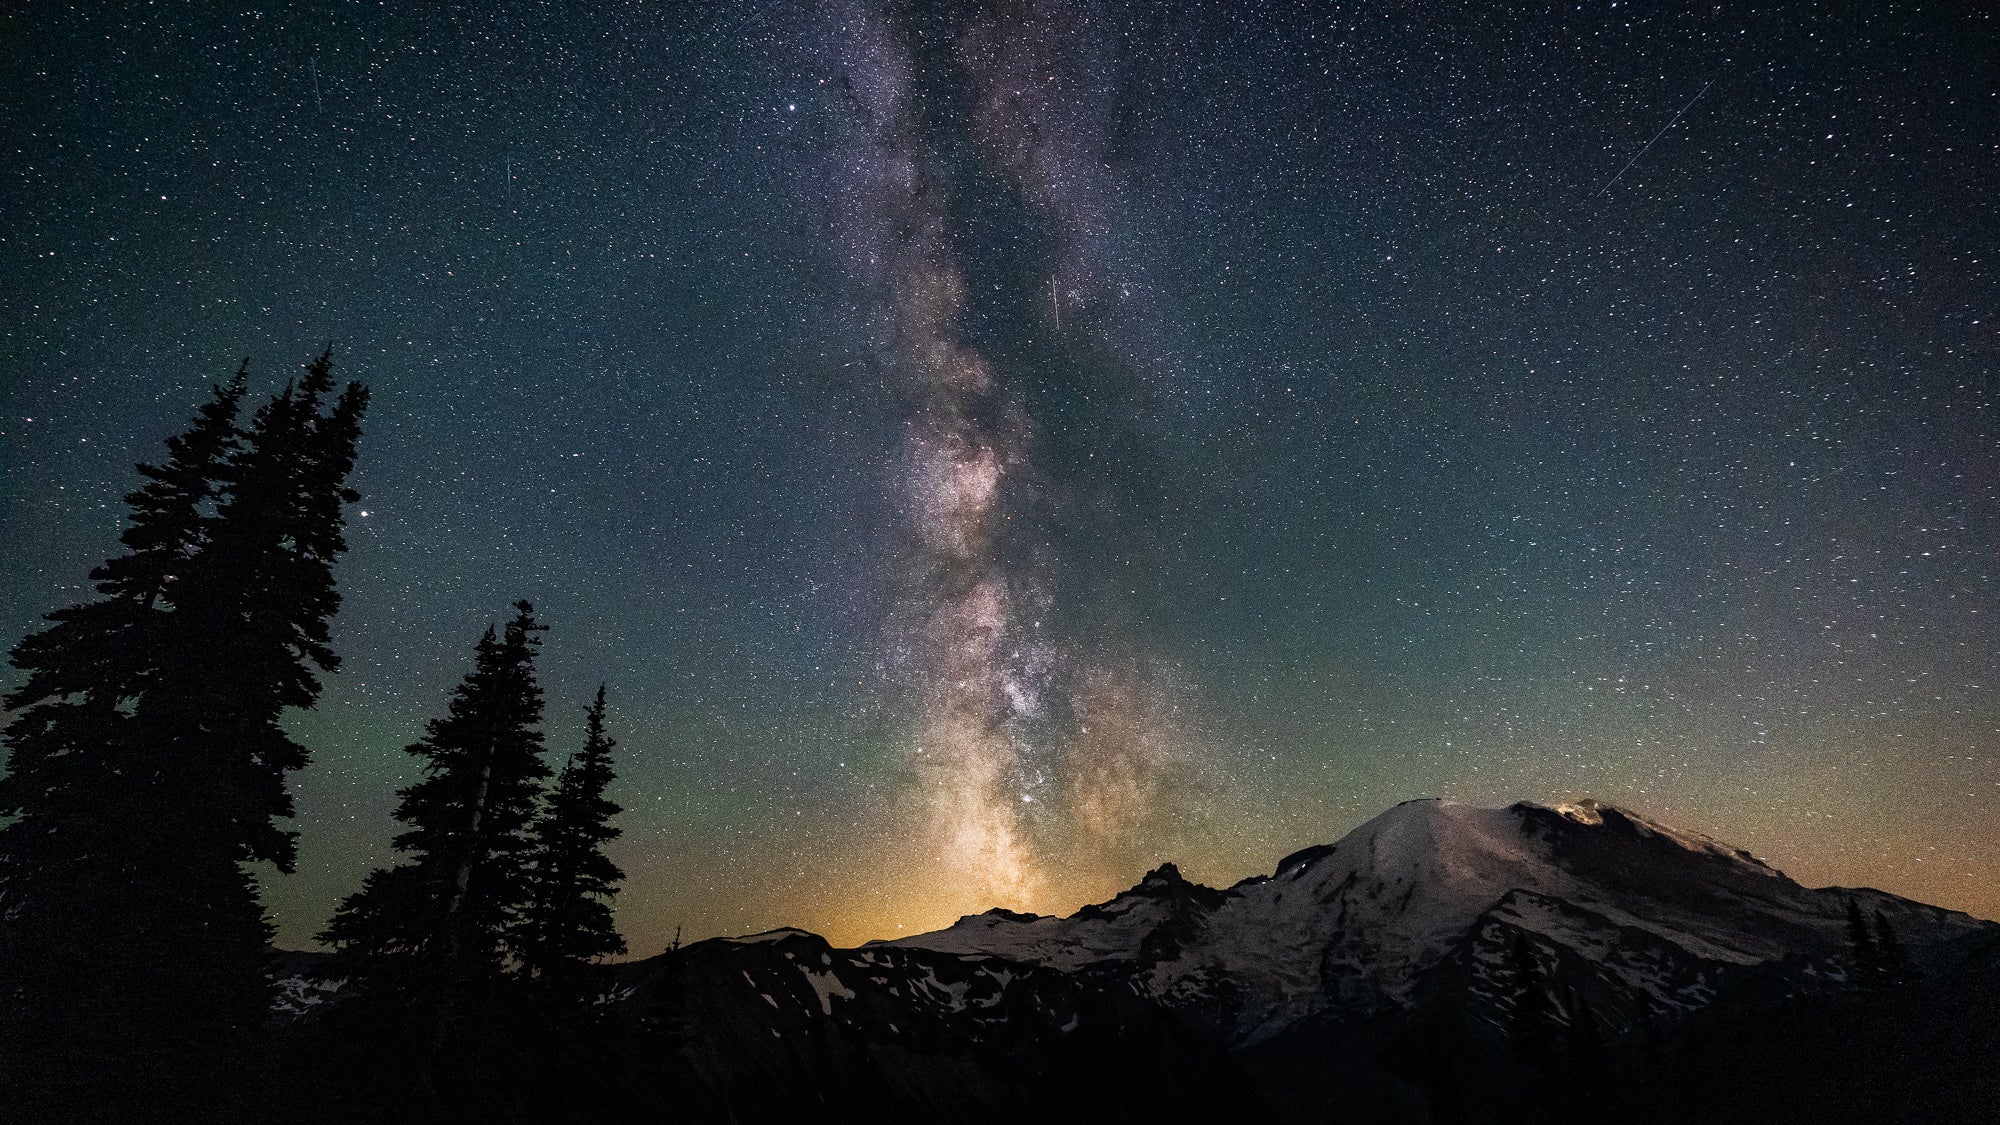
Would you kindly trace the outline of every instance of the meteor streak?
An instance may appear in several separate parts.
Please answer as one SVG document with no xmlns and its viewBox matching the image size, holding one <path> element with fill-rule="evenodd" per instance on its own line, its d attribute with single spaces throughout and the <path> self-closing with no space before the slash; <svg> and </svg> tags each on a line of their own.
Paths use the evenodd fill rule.
<svg viewBox="0 0 2000 1125">
<path fill-rule="evenodd" d="M 1603 196 L 1653 145 L 1667 131 L 1704 95 L 1716 80 L 1710 79 L 1708 83 L 1675 114 L 1613 177 L 1602 186 L 1596 195 Z"/>
</svg>

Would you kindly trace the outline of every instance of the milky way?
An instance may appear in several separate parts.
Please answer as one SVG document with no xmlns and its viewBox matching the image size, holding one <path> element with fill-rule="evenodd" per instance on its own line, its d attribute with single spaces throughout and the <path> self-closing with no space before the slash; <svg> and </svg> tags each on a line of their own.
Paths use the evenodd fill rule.
<svg viewBox="0 0 2000 1125">
<path fill-rule="evenodd" d="M 848 128 L 834 149 L 841 250 L 877 325 L 875 354 L 904 407 L 904 436 L 893 477 L 908 532 L 884 669 L 911 707 L 908 737 L 920 799 L 951 895 L 1024 907 L 1042 900 L 1053 850 L 1066 867 L 1082 866 L 1125 843 L 1155 809 L 1164 778 L 1187 752 L 1169 669 L 1118 643 L 1086 642 L 1047 625 L 1061 569 L 1042 518 L 1061 518 L 1072 485 L 1037 459 L 1037 430 L 1028 397 L 1007 370 L 966 340 L 967 278 L 952 236 L 946 163 L 930 144 L 911 32 L 887 9 L 858 5 L 831 13 L 825 28 Z M 1118 190 L 1101 161 L 1099 116 L 1080 78 L 1092 35 L 1082 16 L 1052 3 L 977 17 L 958 33 L 955 78 L 967 83 L 976 148 L 1043 220 L 1057 253 L 1034 307 L 1046 321 L 1035 327 L 1064 346 L 1125 359 L 1090 367 L 1097 377 L 1130 382 L 1144 377 L 1122 340 L 1130 327 L 1109 309 L 1120 295 L 1104 236 Z M 1075 344 L 1062 341 L 1066 306 Z"/>
</svg>

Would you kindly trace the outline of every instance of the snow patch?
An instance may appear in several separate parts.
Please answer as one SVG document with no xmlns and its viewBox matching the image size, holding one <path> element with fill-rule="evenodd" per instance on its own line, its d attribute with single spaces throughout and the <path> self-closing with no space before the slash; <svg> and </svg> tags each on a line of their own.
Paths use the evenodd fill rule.
<svg viewBox="0 0 2000 1125">
<path fill-rule="evenodd" d="M 347 983 L 346 979 L 329 980 L 303 975 L 295 975 L 275 980 L 276 993 L 272 1005 L 273 1014 L 290 1016 L 303 1016 L 334 997 Z"/>
<path fill-rule="evenodd" d="M 821 973 L 803 969 L 803 974 L 817 995 L 823 1015 L 831 1016 L 831 997 L 836 996 L 849 1000 L 855 999 L 856 994 L 842 983 L 834 973 L 830 972 Z"/>
</svg>

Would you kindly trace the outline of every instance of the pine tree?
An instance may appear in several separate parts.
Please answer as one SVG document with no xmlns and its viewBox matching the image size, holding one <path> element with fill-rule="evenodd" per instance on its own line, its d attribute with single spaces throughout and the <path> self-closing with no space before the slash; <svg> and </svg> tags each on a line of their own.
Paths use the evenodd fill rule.
<svg viewBox="0 0 2000 1125">
<path fill-rule="evenodd" d="M 1512 988 L 1512 1003 L 1509 1028 L 1512 1039 L 1520 1049 L 1537 1055 L 1550 1046 L 1556 1027 L 1552 996 L 1535 956 L 1531 942 L 1525 931 L 1517 931 L 1509 955 L 1509 976 Z"/>
<path fill-rule="evenodd" d="M 1874 913 L 1876 936 L 1876 945 L 1879 974 L 1885 985 L 1902 985 L 1910 983 L 1914 976 L 1914 971 L 1906 948 L 1898 937 L 1885 914 L 1879 910 Z"/>
<path fill-rule="evenodd" d="M 401 865 L 371 872 L 361 890 L 343 902 L 320 938 L 332 945 L 365 990 L 388 991 L 429 1008 L 440 1025 L 449 1021 L 448 1009 L 466 995 L 497 983 L 506 970 L 507 934 L 531 901 L 529 830 L 540 784 L 550 773 L 542 758 L 542 694 L 533 668 L 538 626 L 526 601 L 498 638 L 490 627 L 476 646 L 474 668 L 455 690 L 445 717 L 430 722 L 426 737 L 406 750 L 425 760 L 423 778 L 402 790 L 395 818 L 407 827 L 392 844 L 409 859 Z"/>
<path fill-rule="evenodd" d="M 243 431 L 237 423 L 248 363 L 203 406 L 187 431 L 169 440 L 165 464 L 139 466 L 148 483 L 127 497 L 132 513 L 123 555 L 92 571 L 100 599 L 49 615 L 50 627 L 21 641 L 12 659 L 29 677 L 10 697 L 9 774 L 0 784 L 0 814 L 15 818 L 0 834 L 0 981 L 11 1039 L 3 1094 L 30 1115 L 55 1113 L 76 1120 L 87 1105 L 101 1119 L 217 1119 L 232 1112 L 270 996 L 264 965 L 271 932 L 243 861 L 269 859 L 289 867 L 289 838 L 272 821 L 291 812 L 283 772 L 304 763 L 302 748 L 273 759 L 268 748 L 284 708 L 312 706 L 319 689 L 304 665 L 333 666 L 324 644 L 251 648 L 243 636 L 325 637 L 337 602 L 330 566 L 344 547 L 340 530 L 366 391 L 352 384 L 329 415 L 318 408 L 330 383 L 330 355 L 307 369 L 320 392 L 304 400 L 288 387 Z M 235 590 L 288 588 L 318 596 L 234 600 L 209 576 L 239 574 Z M 257 687 L 273 679 L 299 685 L 270 701 Z M 259 514 L 248 498 L 260 493 L 278 498 Z M 216 656 L 247 653 L 256 663 L 216 663 Z"/>
<path fill-rule="evenodd" d="M 235 423 L 246 374 L 240 369 L 229 385 L 216 387 L 185 433 L 169 438 L 166 462 L 137 467 L 148 483 L 126 497 L 132 520 L 121 538 L 128 551 L 90 572 L 100 598 L 48 614 L 49 626 L 19 642 L 10 659 L 27 677 L 5 700 L 16 716 L 5 732 L 9 771 L 0 781 L 0 814 L 15 818 L 0 833 L 0 1012 L 6 1040 L 0 1051 L 0 1105 L 17 1104 L 26 1116 L 57 1113 L 84 1102 L 108 1071 L 143 1068 L 142 1042 L 125 1020 L 120 995 L 145 986 L 139 966 L 98 952 L 135 946 L 141 940 L 124 893 L 136 880 L 128 833 L 146 814 L 147 799 L 137 778 L 130 704 L 158 669 L 165 598 L 203 542 L 206 506 L 238 441 Z"/>
<path fill-rule="evenodd" d="M 170 776 L 203 807 L 191 831 L 212 833 L 251 861 L 268 861 L 289 874 L 295 857 L 295 835 L 275 823 L 294 814 L 284 775 L 305 766 L 309 756 L 278 724 L 286 708 L 311 706 L 322 688 L 313 670 L 333 671 L 339 663 L 328 644 L 331 619 L 339 604 L 330 564 L 345 548 L 342 508 L 359 497 L 343 483 L 351 470 L 367 391 L 354 383 L 323 412 L 332 387 L 330 350 L 307 366 L 304 377 L 259 410 L 240 453 L 229 462 L 225 496 L 212 522 L 210 548 L 197 556 L 175 600 L 178 620 L 160 691 L 148 693 L 135 713 L 151 740 L 197 755 L 214 766 L 205 776 L 179 768 Z"/>
<path fill-rule="evenodd" d="M 1659 1060 L 1665 1043 L 1665 1037 L 1661 1023 L 1661 1013 L 1650 994 L 1642 991 L 1638 995 L 1638 1059 L 1641 1065 L 1651 1065 Z"/>
<path fill-rule="evenodd" d="M 184 576 L 205 535 L 205 505 L 213 496 L 227 459 L 239 444 L 235 423 L 247 373 L 247 360 L 227 386 L 216 386 L 188 430 L 167 440 L 169 455 L 165 465 L 140 464 L 136 470 L 150 482 L 126 496 L 131 524 L 120 537 L 128 552 L 95 568 L 89 575 L 102 598 L 47 614 L 50 626 L 23 639 L 11 653 L 11 663 L 28 677 L 5 701 L 17 715 L 5 733 L 10 756 L 7 776 L 0 779 L 0 814 L 21 818 L 2 831 L 0 877 L 10 915 L 30 901 L 34 876 L 64 861 L 59 853 L 38 854 L 33 847 L 60 833 L 65 810 L 103 799 L 106 779 L 122 771 L 109 760 L 130 699 L 136 698 L 160 664 L 165 597 Z M 87 820 L 66 829 L 80 831 Z"/>
<path fill-rule="evenodd" d="M 1847 902 L 1847 926 L 1854 968 L 1854 983 L 1866 987 L 1872 986 L 1880 974 L 1881 966 L 1880 951 L 1856 899 L 1850 898 Z"/>
<path fill-rule="evenodd" d="M 536 825 L 532 866 L 533 902 L 515 937 L 522 966 L 529 975 L 560 990 L 571 990 L 588 979 L 590 963 L 599 957 L 624 953 L 626 948 L 613 923 L 610 901 L 623 874 L 602 851 L 603 845 L 621 834 L 609 821 L 621 808 L 603 795 L 614 777 L 611 754 L 617 743 L 605 734 L 605 688 L 601 685 L 587 714 L 584 747 L 566 763 Z"/>
<path fill-rule="evenodd" d="M 1581 1058 L 1587 1061 L 1595 1061 L 1602 1057 L 1605 1045 L 1603 1029 L 1586 995 L 1572 993 L 1572 1014 L 1567 1036 L 1571 1048 Z"/>
</svg>

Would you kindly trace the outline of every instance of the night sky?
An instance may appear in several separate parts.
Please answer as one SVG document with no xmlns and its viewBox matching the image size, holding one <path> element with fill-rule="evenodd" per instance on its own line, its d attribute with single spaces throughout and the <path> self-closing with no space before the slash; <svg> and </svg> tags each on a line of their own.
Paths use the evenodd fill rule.
<svg viewBox="0 0 2000 1125">
<path fill-rule="evenodd" d="M 1984 5 L 1497 3 L 868 5 L 826 4 L 8 4 L 0 29 L 0 640 L 12 644 L 114 550 L 133 471 L 245 355 L 267 391 L 331 341 L 340 373 L 373 387 L 335 637 L 345 667 L 295 729 L 317 756 L 298 776 L 300 873 L 265 880 L 282 945 L 300 947 L 388 850 L 395 790 L 415 775 L 403 752 L 469 665 L 472 642 L 523 596 L 542 611 L 551 746 L 574 749 L 589 693 L 607 681 L 621 757 L 620 924 L 633 949 L 793 923 L 846 943 L 931 928 L 993 905 L 1067 912 L 1172 859 L 1192 878 L 1225 885 L 1412 796 L 1494 803 L 1594 795 L 1745 846 L 1807 884 L 1861 884 L 2000 917 L 2000 218 L 2000 21 Z"/>
</svg>

